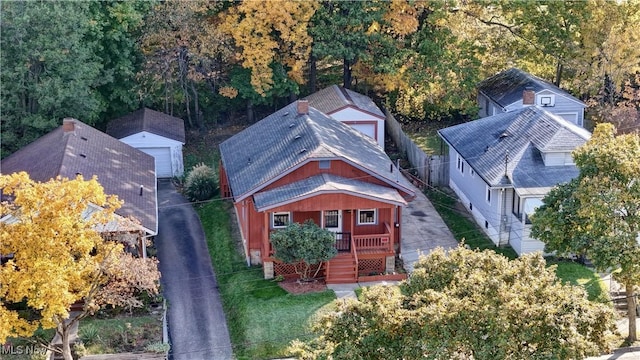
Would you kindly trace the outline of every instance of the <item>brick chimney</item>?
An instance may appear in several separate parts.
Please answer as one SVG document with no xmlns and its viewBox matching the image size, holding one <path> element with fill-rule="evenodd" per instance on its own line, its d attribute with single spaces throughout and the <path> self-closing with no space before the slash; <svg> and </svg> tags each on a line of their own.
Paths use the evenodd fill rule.
<svg viewBox="0 0 640 360">
<path fill-rule="evenodd" d="M 71 118 L 64 118 L 63 121 L 63 132 L 66 133 L 74 132 L 75 130 L 75 119 Z"/>
<path fill-rule="evenodd" d="M 309 104 L 308 100 L 298 100 L 297 103 L 297 111 L 298 115 L 305 115 L 309 113 Z"/>
<path fill-rule="evenodd" d="M 523 106 L 527 106 L 534 105 L 535 103 L 535 92 L 533 88 L 529 87 L 527 87 L 523 92 L 523 98 L 522 96 Z"/>
</svg>

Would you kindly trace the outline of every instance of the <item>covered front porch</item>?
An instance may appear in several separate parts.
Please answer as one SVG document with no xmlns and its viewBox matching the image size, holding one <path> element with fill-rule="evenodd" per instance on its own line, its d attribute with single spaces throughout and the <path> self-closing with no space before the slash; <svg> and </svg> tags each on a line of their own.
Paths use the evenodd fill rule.
<svg viewBox="0 0 640 360">
<path fill-rule="evenodd" d="M 266 279 L 280 275 L 287 277 L 295 275 L 293 265 L 281 263 L 273 257 L 274 253 L 269 237 L 271 233 L 285 227 L 290 222 L 302 222 L 309 220 L 334 233 L 336 239 L 335 246 L 338 251 L 338 255 L 328 262 L 322 265 L 320 272 L 324 277 L 327 283 L 348 283 L 357 282 L 360 277 L 393 273 L 395 269 L 395 258 L 399 248 L 400 230 L 398 221 L 401 215 L 401 206 L 396 206 L 381 208 L 355 209 L 342 209 L 311 211 L 273 212 L 264 214 L 269 226 L 262 227 L 269 230 L 264 234 L 262 254 L 269 254 L 263 258 Z"/>
</svg>

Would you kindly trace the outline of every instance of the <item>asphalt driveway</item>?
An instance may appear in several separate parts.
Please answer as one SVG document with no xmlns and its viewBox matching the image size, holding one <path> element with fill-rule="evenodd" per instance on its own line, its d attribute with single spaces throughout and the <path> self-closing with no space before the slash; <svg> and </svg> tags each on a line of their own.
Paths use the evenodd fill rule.
<svg viewBox="0 0 640 360">
<path fill-rule="evenodd" d="M 169 359 L 208 360 L 227 360 L 233 358 L 231 343 L 218 289 L 217 282 L 208 252 L 202 226 L 195 211 L 168 180 L 158 180 L 159 229 L 155 240 L 159 262 L 159 269 L 162 275 L 161 281 L 163 292 L 168 304 L 167 318 L 171 350 Z"/>
</svg>

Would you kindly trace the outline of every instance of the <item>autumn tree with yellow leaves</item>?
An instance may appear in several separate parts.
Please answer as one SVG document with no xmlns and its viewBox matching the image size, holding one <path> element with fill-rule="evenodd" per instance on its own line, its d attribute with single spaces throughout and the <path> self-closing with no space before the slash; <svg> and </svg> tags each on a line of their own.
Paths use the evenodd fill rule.
<svg viewBox="0 0 640 360">
<path fill-rule="evenodd" d="M 158 293 L 159 275 L 156 260 L 135 258 L 124 252 L 122 244 L 103 240 L 98 230 L 108 223 L 115 221 L 114 211 L 121 205 L 115 196 L 107 196 L 96 178 L 86 181 L 80 176 L 73 180 L 57 178 L 43 183 L 32 181 L 26 172 L 0 176 L 0 186 L 3 196 L 0 211 L 4 217 L 0 225 L 0 254 L 4 255 L 0 269 L 0 344 L 10 336 L 29 336 L 39 328 L 55 328 L 62 341 L 62 353 L 65 360 L 72 359 L 69 341 L 70 329 L 78 321 L 106 305 L 134 307 L 143 305 L 136 297 L 143 292 L 153 295 Z M 78 314 L 70 314 L 71 305 L 79 302 L 84 304 Z"/>
</svg>

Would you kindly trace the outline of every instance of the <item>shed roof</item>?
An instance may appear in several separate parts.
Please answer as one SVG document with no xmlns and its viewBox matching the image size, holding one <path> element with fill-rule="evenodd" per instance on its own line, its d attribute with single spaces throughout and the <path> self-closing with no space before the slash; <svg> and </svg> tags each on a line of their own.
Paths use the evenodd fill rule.
<svg viewBox="0 0 640 360">
<path fill-rule="evenodd" d="M 439 130 L 440 136 L 462 156 L 467 163 L 491 186 L 503 186 L 513 184 L 514 187 L 529 188 L 546 188 L 570 180 L 577 175 L 577 169 L 574 165 L 562 166 L 545 166 L 541 152 L 569 152 L 585 143 L 591 137 L 589 132 L 571 123 L 536 106 L 525 108 L 480 119 Z"/>
<path fill-rule="evenodd" d="M 155 167 L 154 158 L 76 119 L 65 119 L 66 124 L 55 129 L 2 160 L 0 166 L 1 173 L 8 174 L 25 171 L 34 181 L 45 182 L 58 176 L 71 179 L 80 174 L 86 179 L 96 176 L 98 181 L 103 187 L 106 194 L 116 195 L 125 203 L 115 212 L 122 217 L 134 216 L 148 232 L 153 234 L 157 233 L 157 209 Z M 144 193 L 140 195 L 141 185 Z M 68 131 L 62 128 L 69 126 Z"/>
<path fill-rule="evenodd" d="M 537 93 L 543 90 L 549 90 L 555 93 L 560 94 L 574 101 L 583 107 L 587 107 L 583 102 L 576 98 L 566 91 L 547 81 L 516 68 L 510 68 L 486 79 L 480 82 L 477 87 L 479 91 L 504 108 L 516 102 L 522 100 L 523 91 L 528 88 L 532 89 Z"/>
<path fill-rule="evenodd" d="M 304 99 L 309 101 L 309 105 L 330 116 L 331 114 L 347 107 L 352 107 L 385 119 L 385 115 L 379 107 L 375 104 L 371 98 L 364 95 L 336 85 L 332 85 L 306 97 Z"/>
<path fill-rule="evenodd" d="M 246 197 L 272 182 L 284 176 L 296 168 L 312 160 L 342 160 L 401 190 L 407 194 L 413 195 L 412 186 L 399 172 L 384 152 L 375 141 L 339 121 L 331 118 L 313 107 L 309 107 L 308 114 L 298 114 L 296 101 L 228 139 L 220 145 L 221 159 L 227 175 L 231 189 L 236 200 Z"/>
<path fill-rule="evenodd" d="M 143 108 L 116 119 L 110 121 L 107 126 L 106 133 L 118 139 L 121 139 L 134 134 L 144 131 L 178 141 L 184 144 L 186 140 L 184 122 L 182 119 L 160 112 L 146 108 Z"/>
</svg>

